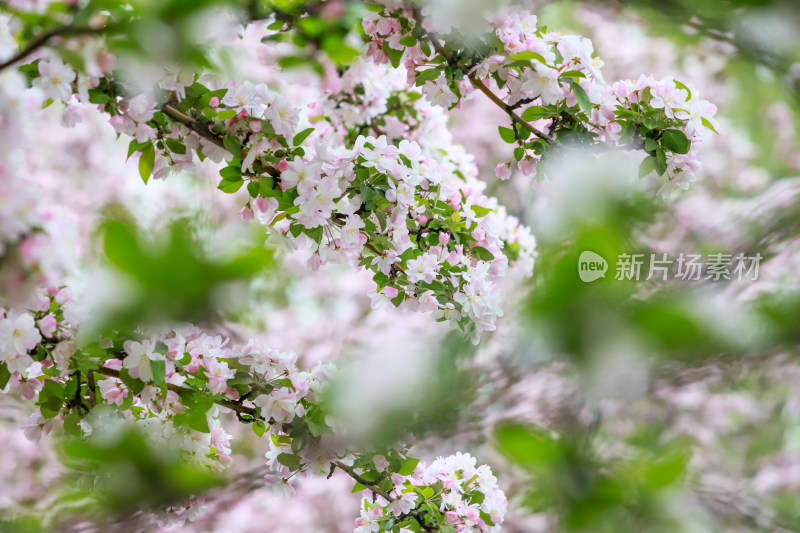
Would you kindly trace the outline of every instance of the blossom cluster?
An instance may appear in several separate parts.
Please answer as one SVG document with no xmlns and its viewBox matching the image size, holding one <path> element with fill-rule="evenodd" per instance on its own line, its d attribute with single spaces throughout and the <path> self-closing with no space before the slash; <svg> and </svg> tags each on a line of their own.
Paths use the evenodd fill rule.
<svg viewBox="0 0 800 533">
<path fill-rule="evenodd" d="M 660 175 L 666 174 L 671 183 L 685 190 L 694 179 L 701 165 L 693 146 L 716 132 L 715 105 L 698 98 L 693 88 L 672 78 L 657 80 L 651 76 L 608 84 L 602 75 L 603 60 L 595 56 L 592 41 L 579 36 L 564 35 L 538 27 L 537 17 L 525 9 L 513 8 L 492 17 L 486 24 L 486 34 L 477 47 L 472 40 L 469 49 L 459 44 L 463 39 L 450 32 L 449 23 L 434 17 L 425 17 L 427 11 L 389 1 L 382 10 L 370 12 L 362 25 L 371 39 L 370 55 L 378 61 L 406 66 L 409 84 L 419 86 L 433 104 L 449 109 L 477 91 L 484 92 L 510 115 L 511 128 L 499 127 L 503 141 L 517 145 L 513 155 L 521 172 L 527 176 L 534 176 L 537 163 L 556 144 L 593 144 L 605 148 L 643 149 L 648 155 L 640 168 L 643 176 L 655 171 Z M 511 174 L 511 163 L 500 163 L 495 170 L 499 179 L 507 179 Z"/>
<path fill-rule="evenodd" d="M 30 310 L 4 310 L 0 322 L 0 392 L 16 391 L 21 399 L 36 402 L 37 408 L 24 428 L 27 437 L 36 441 L 57 427 L 80 438 L 122 422 L 139 426 L 153 439 L 181 450 L 187 460 L 219 471 L 231 462 L 231 436 L 222 425 L 224 413 L 232 413 L 267 442 L 265 483 L 278 492 L 291 493 L 291 479 L 311 473 L 331 473 L 337 464 L 360 483 L 366 481 L 351 468 L 361 469 L 364 476 L 379 474 L 391 479 L 393 496 L 386 501 L 385 510 L 394 516 L 415 522 L 414 530 L 429 524 L 479 528 L 483 532 L 502 521 L 506 502 L 489 469 L 465 454 L 436 460 L 427 468 L 403 452 L 391 450 L 380 456 L 346 449 L 333 432 L 322 401 L 321 391 L 335 369 L 323 363 L 306 372 L 296 368 L 297 356 L 259 347 L 253 340 L 240 345 L 191 325 L 134 337 L 112 333 L 91 344 L 78 344 L 76 328 L 69 322 L 70 291 L 64 288 L 42 292 Z M 166 510 L 176 519 L 193 515 L 200 500 L 197 505 Z M 374 471 L 363 471 L 363 457 L 373 457 Z M 363 531 L 363 517 L 357 521 L 356 531 Z M 384 531 L 393 530 L 394 524 L 383 523 Z M 370 482 L 364 488 L 377 490 Z"/>
<path fill-rule="evenodd" d="M 381 497 L 380 501 L 365 497 L 361 504 L 361 515 L 356 521 L 356 533 L 372 533 L 380 531 L 398 531 L 404 533 L 416 529 L 414 520 L 409 517 L 420 506 L 428 512 L 428 526 L 442 526 L 458 531 L 499 531 L 506 509 L 507 501 L 489 467 L 485 465 L 476 466 L 476 460 L 468 454 L 458 454 L 444 458 L 438 458 L 428 465 L 420 461 L 409 475 L 392 473 L 387 480 L 391 488 L 390 494 Z M 387 472 L 391 464 L 382 454 L 373 457 L 375 469 L 378 473 Z"/>
<path fill-rule="evenodd" d="M 331 93 L 328 103 L 314 110 L 315 117 L 303 117 L 286 99 L 263 84 L 231 84 L 213 90 L 198 82 L 176 88 L 172 80 L 157 92 L 130 95 L 109 74 L 84 96 L 110 114 L 110 121 L 117 131 L 133 137 L 129 153 L 139 153 L 142 178 L 160 178 L 206 159 L 223 164 L 219 189 L 230 194 L 245 186 L 251 198 L 239 214 L 245 220 L 257 218 L 274 238 L 282 241 L 291 249 L 310 249 L 312 268 L 329 262 L 349 263 L 371 269 L 378 289 L 372 296 L 375 305 L 389 303 L 456 323 L 477 342 L 483 332 L 494 330 L 496 318 L 502 314 L 495 282 L 514 262 L 518 270 L 531 274 L 535 244 L 532 234 L 492 198 L 486 196 L 473 161 L 442 132 L 442 112 L 426 104 L 419 93 L 408 93 L 402 107 L 389 109 L 388 102 L 400 100 L 402 93 L 373 82 L 386 72 L 381 65 L 367 62 L 345 72 L 341 83 L 364 88 L 363 101 L 343 102 L 340 91 Z M 56 59 L 40 59 L 34 85 L 54 85 L 44 81 Z M 300 120 L 320 122 L 320 126 L 297 131 Z M 376 122 L 395 124 L 394 131 L 384 132 Z M 303 145 L 308 138 L 315 142 L 313 153 Z M 421 116 L 432 118 L 429 128 Z M 410 139 L 400 135 L 413 129 Z"/>
</svg>

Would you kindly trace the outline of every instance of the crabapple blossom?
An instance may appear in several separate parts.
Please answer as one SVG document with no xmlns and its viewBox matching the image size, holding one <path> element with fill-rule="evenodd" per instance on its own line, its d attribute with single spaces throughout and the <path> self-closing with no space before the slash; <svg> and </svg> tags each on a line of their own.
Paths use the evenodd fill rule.
<svg viewBox="0 0 800 533">
<path fill-rule="evenodd" d="M 40 342 L 42 337 L 40 332 L 37 328 L 33 316 L 27 313 L 13 314 L 9 313 L 4 318 L 0 319 L 0 359 L 4 360 L 8 360 L 18 355 L 22 355 L 31 350 Z"/>
</svg>

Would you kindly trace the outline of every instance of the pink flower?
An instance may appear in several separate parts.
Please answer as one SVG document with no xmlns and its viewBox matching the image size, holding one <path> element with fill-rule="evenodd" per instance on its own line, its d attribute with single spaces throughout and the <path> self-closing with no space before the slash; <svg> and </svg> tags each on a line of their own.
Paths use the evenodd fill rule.
<svg viewBox="0 0 800 533">
<path fill-rule="evenodd" d="M 42 335 L 47 338 L 51 338 L 55 332 L 57 327 L 57 322 L 54 313 L 50 313 L 38 321 L 37 320 L 37 325 Z"/>
<path fill-rule="evenodd" d="M 495 173 L 497 178 L 501 180 L 508 180 L 511 176 L 511 171 L 509 163 L 499 163 L 495 168 Z"/>
<path fill-rule="evenodd" d="M 390 463 L 388 461 L 385 456 L 381 455 L 377 455 L 373 457 L 373 462 L 376 468 L 380 472 L 382 472 L 388 468 Z"/>
<path fill-rule="evenodd" d="M 102 380 L 98 383 L 103 399 L 110 403 L 118 405 L 122 405 L 123 401 L 128 395 L 128 389 L 119 381 L 112 378 L 108 378 Z"/>
</svg>

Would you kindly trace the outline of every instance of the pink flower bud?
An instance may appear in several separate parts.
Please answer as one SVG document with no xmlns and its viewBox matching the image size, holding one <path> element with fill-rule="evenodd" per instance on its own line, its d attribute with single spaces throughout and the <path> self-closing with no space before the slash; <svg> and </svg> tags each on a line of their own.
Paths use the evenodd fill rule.
<svg viewBox="0 0 800 533">
<path fill-rule="evenodd" d="M 246 222 L 251 220 L 255 217 L 253 211 L 248 205 L 239 210 L 238 215 L 242 221 Z"/>
<path fill-rule="evenodd" d="M 55 331 L 57 326 L 57 322 L 53 313 L 50 313 L 38 321 L 37 324 L 38 327 L 43 336 L 48 338 L 52 337 Z"/>
<path fill-rule="evenodd" d="M 527 156 L 519 162 L 519 167 L 521 171 L 526 177 L 530 177 L 534 175 L 537 163 L 537 160 Z"/>
<path fill-rule="evenodd" d="M 250 127 L 252 131 L 257 132 L 261 132 L 262 130 L 262 122 L 259 120 L 254 120 L 250 122 Z"/>
<path fill-rule="evenodd" d="M 214 109 L 218 108 L 220 104 L 220 100 L 218 97 L 214 96 L 209 101 L 209 106 L 213 109 Z"/>
<path fill-rule="evenodd" d="M 511 175 L 511 171 L 509 163 L 501 163 L 496 166 L 495 171 L 496 177 L 501 180 L 505 180 L 509 179 Z"/>
<path fill-rule="evenodd" d="M 439 236 L 439 241 L 440 245 L 445 246 L 450 242 L 451 236 L 449 233 L 440 233 Z"/>
<path fill-rule="evenodd" d="M 397 289 L 393 287 L 385 287 L 381 292 L 385 295 L 390 299 L 396 298 L 399 293 L 398 289 Z"/>
<path fill-rule="evenodd" d="M 284 159 L 283 159 L 279 162 L 278 167 L 279 171 L 283 172 L 284 171 L 288 168 L 288 162 Z"/>
</svg>

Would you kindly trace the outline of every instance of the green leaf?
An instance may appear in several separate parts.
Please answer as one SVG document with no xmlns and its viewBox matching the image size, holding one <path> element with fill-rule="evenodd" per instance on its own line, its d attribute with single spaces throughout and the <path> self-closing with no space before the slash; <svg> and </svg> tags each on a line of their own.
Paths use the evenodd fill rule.
<svg viewBox="0 0 800 533">
<path fill-rule="evenodd" d="M 673 80 L 675 85 L 678 89 L 682 89 L 686 91 L 688 95 L 686 100 L 687 102 L 691 99 L 692 95 L 692 93 L 690 89 L 683 83 L 677 80 Z"/>
<path fill-rule="evenodd" d="M 347 44 L 343 36 L 338 34 L 329 34 L 323 37 L 321 47 L 327 54 L 331 60 L 340 65 L 346 65 L 350 63 L 359 55 L 359 51 Z"/>
<path fill-rule="evenodd" d="M 585 74 L 583 72 L 577 71 L 567 71 L 560 74 L 560 76 L 564 78 L 570 78 L 574 80 L 580 79 L 582 78 L 586 78 Z"/>
<path fill-rule="evenodd" d="M 417 72 L 416 77 L 416 86 L 421 86 L 430 81 L 435 81 L 440 75 L 442 71 L 438 68 L 429 68 L 431 69 L 424 70 Z"/>
<path fill-rule="evenodd" d="M 299 470 L 301 466 L 300 458 L 292 454 L 280 453 L 277 458 L 279 463 L 287 467 L 292 471 Z"/>
<path fill-rule="evenodd" d="M 683 131 L 674 129 L 664 130 L 661 140 L 663 146 L 674 153 L 680 154 L 684 154 L 688 153 L 691 147 L 691 143 Z"/>
<path fill-rule="evenodd" d="M 97 89 L 89 89 L 88 93 L 89 95 L 89 102 L 95 104 L 105 104 L 111 99 L 108 95 Z"/>
<path fill-rule="evenodd" d="M 401 475 L 408 476 L 412 474 L 420 461 L 420 459 L 410 457 L 403 460 L 397 472 Z"/>
<path fill-rule="evenodd" d="M 508 58 L 512 61 L 529 60 L 534 59 L 544 64 L 546 64 L 544 57 L 537 53 L 530 51 L 525 51 L 514 54 Z"/>
<path fill-rule="evenodd" d="M 478 217 L 482 217 L 492 212 L 493 211 L 492 209 L 477 205 L 473 205 L 472 204 L 471 209 L 477 216 Z"/>
<path fill-rule="evenodd" d="M 501 139 L 510 144 L 516 142 L 516 137 L 512 129 L 505 127 L 501 126 L 498 128 Z"/>
<path fill-rule="evenodd" d="M 663 148 L 659 148 L 656 152 L 656 163 L 655 167 L 657 172 L 659 176 L 664 175 L 667 169 L 666 156 L 665 152 Z"/>
<path fill-rule="evenodd" d="M 434 494 L 434 490 L 433 489 L 429 487 L 425 487 L 422 491 L 422 496 L 427 499 L 432 498 Z"/>
<path fill-rule="evenodd" d="M 543 118 L 548 118 L 554 116 L 554 112 L 540 106 L 530 106 L 523 111 L 521 118 L 526 121 L 532 121 L 537 120 Z"/>
<path fill-rule="evenodd" d="M 514 151 L 514 156 L 516 161 L 519 161 L 524 157 L 525 151 L 523 147 L 516 147 Z"/>
<path fill-rule="evenodd" d="M 647 483 L 651 488 L 659 489 L 664 488 L 675 483 L 685 474 L 687 464 L 692 455 L 687 450 L 681 449 L 666 454 L 651 464 L 645 469 L 644 476 Z"/>
<path fill-rule="evenodd" d="M 491 261 L 494 259 L 494 255 L 485 248 L 481 247 L 473 247 L 472 250 L 473 254 L 479 259 L 485 261 Z"/>
<path fill-rule="evenodd" d="M 299 146 L 314 132 L 314 128 L 307 128 L 296 135 L 293 140 L 293 146 Z"/>
<path fill-rule="evenodd" d="M 658 142 L 651 138 L 647 138 L 645 141 L 645 151 L 650 152 L 654 152 L 659 147 Z"/>
<path fill-rule="evenodd" d="M 64 421 L 64 428 L 67 433 L 74 436 L 79 437 L 82 435 L 82 432 L 79 425 L 81 418 L 77 411 L 74 410 L 65 416 Z"/>
<path fill-rule="evenodd" d="M 570 85 L 577 98 L 580 107 L 585 113 L 590 113 L 592 105 L 588 95 L 584 89 L 577 83 L 574 80 L 570 79 Z"/>
<path fill-rule="evenodd" d="M 153 376 L 153 381 L 154 385 L 159 386 L 163 383 L 165 378 L 166 372 L 166 360 L 151 360 L 150 363 L 151 369 Z"/>
<path fill-rule="evenodd" d="M 166 143 L 167 147 L 174 153 L 182 155 L 186 153 L 186 147 L 184 144 L 173 138 L 167 138 Z"/>
<path fill-rule="evenodd" d="M 5 388 L 5 387 L 10 379 L 11 375 L 10 371 L 9 371 L 6 363 L 0 363 L 0 389 Z"/>
<path fill-rule="evenodd" d="M 240 177 L 233 179 L 225 179 L 221 180 L 218 186 L 218 189 L 226 193 L 231 194 L 237 192 L 242 186 L 244 182 L 242 178 Z"/>
<path fill-rule="evenodd" d="M 141 179 L 142 179 L 145 184 L 148 182 L 153 170 L 155 158 L 155 151 L 152 144 L 148 143 L 142 151 L 138 166 Z"/>
<path fill-rule="evenodd" d="M 702 124 L 716 134 L 719 135 L 719 132 L 715 129 L 713 125 L 707 118 L 703 117 L 702 119 L 701 117 Z"/>
<path fill-rule="evenodd" d="M 498 450 L 519 465 L 525 468 L 533 468 L 540 465 L 555 464 L 564 454 L 558 442 L 545 432 L 517 424 L 509 424 L 499 427 L 496 431 L 496 436 L 498 443 Z"/>
<path fill-rule="evenodd" d="M 242 148 L 241 143 L 238 138 L 231 135 L 227 135 L 223 140 L 223 144 L 226 150 L 228 150 L 233 156 L 237 158 L 241 156 Z"/>
<path fill-rule="evenodd" d="M 409 35 L 404 37 L 400 40 L 400 44 L 401 44 L 406 47 L 412 47 L 416 45 L 417 41 L 417 40 L 413 35 Z"/>
<path fill-rule="evenodd" d="M 264 422 L 260 420 L 256 420 L 251 426 L 253 431 L 258 437 L 262 437 L 265 433 L 267 428 Z"/>
<path fill-rule="evenodd" d="M 639 167 L 638 176 L 640 179 L 645 177 L 655 171 L 656 167 L 656 157 L 650 156 L 644 159 Z"/>
<path fill-rule="evenodd" d="M 221 177 L 226 180 L 235 181 L 241 179 L 242 175 L 241 168 L 237 166 L 231 165 L 222 169 L 220 172 Z"/>
<path fill-rule="evenodd" d="M 382 48 L 389 58 L 391 63 L 394 68 L 398 68 L 402 59 L 404 51 L 402 50 L 395 50 L 388 46 L 389 45 L 385 42 Z"/>
</svg>

